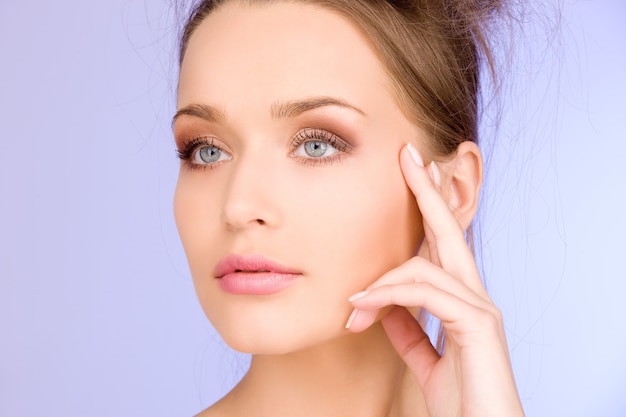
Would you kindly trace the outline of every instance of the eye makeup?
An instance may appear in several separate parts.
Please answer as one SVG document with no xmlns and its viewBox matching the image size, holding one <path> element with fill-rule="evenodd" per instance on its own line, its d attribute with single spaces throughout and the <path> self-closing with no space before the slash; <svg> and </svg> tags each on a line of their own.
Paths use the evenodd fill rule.
<svg viewBox="0 0 626 417">
<path fill-rule="evenodd" d="M 233 158 L 224 148 L 224 146 L 216 144 L 216 138 L 209 136 L 198 136 L 184 142 L 182 148 L 175 151 L 185 167 L 191 170 L 202 170 L 215 168 L 225 162 Z M 207 150 L 211 156 L 217 156 L 217 160 L 213 161 L 205 161 Z"/>
<path fill-rule="evenodd" d="M 331 164 L 340 160 L 352 150 L 353 146 L 335 134 L 325 129 L 314 127 L 310 127 L 299 130 L 291 139 L 288 144 L 289 156 L 306 165 L 318 166 L 324 164 Z M 213 136 L 204 136 L 197 136 L 182 142 L 182 146 L 175 151 L 185 167 L 191 170 L 202 169 L 212 169 L 232 159 L 232 154 Z M 312 150 L 311 145 L 315 148 L 323 148 L 323 152 L 318 155 L 312 155 L 307 151 L 302 151 L 307 147 Z M 208 153 L 218 159 L 214 161 L 207 161 L 205 157 Z"/>
<path fill-rule="evenodd" d="M 333 133 L 321 128 L 306 128 L 299 131 L 291 140 L 290 147 L 292 151 L 289 155 L 305 164 L 316 166 L 322 164 L 331 164 L 341 159 L 352 149 L 351 145 Z M 326 150 L 331 146 L 330 155 L 311 156 L 297 155 L 296 152 L 299 148 L 315 142 L 325 145 Z"/>
</svg>

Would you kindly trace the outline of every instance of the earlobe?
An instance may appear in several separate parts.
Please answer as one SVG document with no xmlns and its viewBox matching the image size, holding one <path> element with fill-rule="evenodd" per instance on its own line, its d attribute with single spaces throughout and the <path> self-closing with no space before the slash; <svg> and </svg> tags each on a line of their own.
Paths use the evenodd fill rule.
<svg viewBox="0 0 626 417">
<path fill-rule="evenodd" d="M 466 231 L 469 226 L 476 213 L 478 206 L 483 170 L 482 157 L 479 148 L 475 143 L 467 141 L 460 144 L 457 150 L 455 157 L 447 163 L 448 167 L 448 185 L 447 189 L 448 203 L 451 210 L 462 228 Z"/>
</svg>

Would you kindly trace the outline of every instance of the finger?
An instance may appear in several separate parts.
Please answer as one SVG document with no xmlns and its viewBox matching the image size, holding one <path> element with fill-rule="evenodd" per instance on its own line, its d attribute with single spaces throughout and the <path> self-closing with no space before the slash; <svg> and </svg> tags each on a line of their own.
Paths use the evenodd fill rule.
<svg viewBox="0 0 626 417">
<path fill-rule="evenodd" d="M 436 240 L 431 228 L 430 228 L 426 222 L 424 222 L 423 227 L 425 237 L 423 242 L 417 255 L 429 260 L 435 265 L 442 266 L 438 255 L 438 251 L 436 245 Z"/>
<path fill-rule="evenodd" d="M 459 276 L 466 271 L 465 268 L 458 271 L 449 268 L 454 268 L 458 262 L 454 262 L 455 259 L 473 264 L 473 260 L 464 237 L 464 232 L 450 210 L 447 203 L 443 198 L 438 188 L 432 179 L 412 144 L 401 151 L 401 167 L 406 182 L 413 193 L 423 217 L 425 225 L 429 227 L 431 235 L 429 249 L 431 256 L 436 251 L 443 267 L 454 275 Z"/>
<path fill-rule="evenodd" d="M 440 356 L 436 350 L 432 345 L 427 335 L 420 325 L 406 308 L 400 307 L 394 307 L 381 321 L 391 343 L 415 376 L 419 385 L 424 386 Z"/>
<path fill-rule="evenodd" d="M 417 383 L 424 389 L 432 380 L 435 369 L 441 366 L 449 368 L 462 378 L 448 381 L 448 391 L 452 393 L 455 389 L 452 384 L 457 385 L 458 392 L 463 391 L 463 399 L 447 396 L 446 403 L 463 401 L 468 410 L 472 408 L 472 402 L 479 402 L 478 406 L 484 405 L 485 399 L 490 399 L 489 404 L 497 413 L 489 415 L 524 415 L 510 413 L 511 404 L 516 404 L 520 410 L 518 397 L 505 343 L 492 337 L 489 344 L 474 345 L 474 349 L 459 350 L 452 340 L 447 346 L 446 355 L 451 351 L 460 353 L 461 357 L 454 361 L 440 362 L 441 358 L 422 328 L 405 308 L 395 307 L 381 321 L 390 341 L 416 379 Z"/>
<path fill-rule="evenodd" d="M 425 229 L 430 228 L 432 235 L 428 242 L 431 259 L 436 255 L 442 267 L 453 275 L 463 280 L 473 289 L 480 291 L 483 287 L 472 255 L 465 240 L 464 233 L 462 229 L 425 168 L 421 159 L 411 144 L 401 151 L 400 161 L 402 170 L 406 183 L 414 194 L 425 223 Z"/>
<path fill-rule="evenodd" d="M 346 323 L 346 329 L 347 329 L 354 333 L 358 333 L 363 331 L 370 327 L 374 323 L 375 323 L 382 314 L 382 309 L 377 309 L 361 310 L 354 308 Z"/>
<path fill-rule="evenodd" d="M 469 303 L 480 308 L 489 308 L 493 305 L 488 296 L 476 293 L 462 282 L 423 258 L 415 257 L 400 266 L 386 273 L 364 291 L 357 293 L 348 299 L 355 307 L 346 324 L 346 328 L 354 332 L 359 332 L 366 329 L 384 314 L 379 310 L 397 304 L 392 300 L 381 299 L 380 294 L 373 299 L 368 295 L 373 291 L 380 293 L 379 287 L 391 287 L 400 285 L 413 284 L 427 285 L 438 288 L 457 297 L 465 300 Z M 420 305 L 412 304 L 408 299 L 404 305 L 408 307 L 417 307 Z M 365 297 L 370 301 L 362 301 Z M 390 291 L 388 288 L 383 291 Z"/>
<path fill-rule="evenodd" d="M 371 318 L 365 312 L 377 311 L 386 306 L 393 305 L 407 307 L 419 307 L 424 309 L 440 320 L 446 331 L 449 338 L 455 340 L 457 344 L 462 345 L 477 341 L 471 338 L 482 337 L 484 342 L 494 337 L 494 330 L 502 341 L 503 337 L 500 312 L 493 305 L 474 294 L 476 304 L 468 301 L 464 298 L 443 290 L 427 282 L 413 283 L 383 286 L 370 291 L 364 296 L 353 301 L 353 305 L 362 313 L 355 318 L 351 327 L 355 329 L 372 325 L 364 321 Z"/>
<path fill-rule="evenodd" d="M 348 300 L 352 301 L 362 297 L 374 289 L 385 286 L 414 283 L 428 283 L 456 296 L 462 298 L 475 305 L 480 306 L 486 303 L 492 303 L 489 298 L 475 292 L 461 281 L 457 279 L 447 272 L 423 258 L 416 256 L 386 273 L 368 287 L 367 291 L 356 294 Z"/>
</svg>

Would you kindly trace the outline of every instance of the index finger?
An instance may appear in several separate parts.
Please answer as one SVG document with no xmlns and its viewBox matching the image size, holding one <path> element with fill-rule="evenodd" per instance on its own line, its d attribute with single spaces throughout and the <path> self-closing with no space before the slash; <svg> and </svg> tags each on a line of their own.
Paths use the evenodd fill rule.
<svg viewBox="0 0 626 417">
<path fill-rule="evenodd" d="M 433 239 L 429 239 L 429 250 L 436 253 L 442 268 L 462 281 L 479 294 L 484 294 L 484 288 L 479 276 L 474 259 L 465 239 L 464 232 L 437 187 L 424 167 L 423 162 L 413 145 L 409 144 L 401 150 L 400 163 L 405 180 L 415 197 L 423 218 L 425 229 L 429 229 Z"/>
</svg>

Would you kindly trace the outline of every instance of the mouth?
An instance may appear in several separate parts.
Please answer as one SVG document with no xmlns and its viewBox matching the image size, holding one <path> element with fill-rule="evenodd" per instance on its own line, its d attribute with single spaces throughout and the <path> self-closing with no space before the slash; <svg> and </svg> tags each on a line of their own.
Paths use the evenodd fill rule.
<svg viewBox="0 0 626 417">
<path fill-rule="evenodd" d="M 242 255 L 230 254 L 224 258 L 216 265 L 213 275 L 218 281 L 218 285 L 226 292 L 239 295 L 265 295 L 277 293 L 290 286 L 302 277 L 302 272 L 271 260 L 261 255 Z"/>
<path fill-rule="evenodd" d="M 261 255 L 245 255 L 229 254 L 218 262 L 214 270 L 214 276 L 219 279 L 229 274 L 236 273 L 267 273 L 290 274 L 301 274 L 301 272 L 294 269 L 271 260 Z"/>
</svg>

